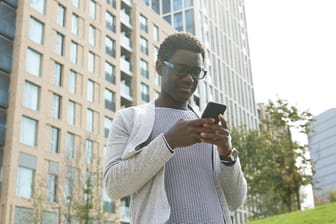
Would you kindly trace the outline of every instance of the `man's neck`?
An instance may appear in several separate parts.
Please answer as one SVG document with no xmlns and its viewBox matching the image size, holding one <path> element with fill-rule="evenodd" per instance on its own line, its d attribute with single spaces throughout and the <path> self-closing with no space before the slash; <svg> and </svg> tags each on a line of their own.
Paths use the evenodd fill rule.
<svg viewBox="0 0 336 224">
<path fill-rule="evenodd" d="M 161 96 L 159 96 L 159 98 L 155 100 L 155 106 L 158 107 L 166 107 L 176 109 L 182 109 L 184 110 L 188 108 L 188 102 L 178 102 L 171 100 L 165 99 Z"/>
</svg>

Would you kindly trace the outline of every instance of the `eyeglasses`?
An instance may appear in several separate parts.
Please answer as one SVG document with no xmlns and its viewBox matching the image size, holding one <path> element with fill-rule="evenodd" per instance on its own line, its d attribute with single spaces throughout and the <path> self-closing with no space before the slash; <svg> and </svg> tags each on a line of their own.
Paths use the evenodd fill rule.
<svg viewBox="0 0 336 224">
<path fill-rule="evenodd" d="M 171 69 L 175 72 L 176 76 L 183 77 L 188 76 L 186 75 L 191 74 L 192 78 L 198 80 L 202 79 L 206 76 L 207 72 L 206 70 L 201 68 L 195 67 L 190 67 L 186 65 L 182 64 L 174 63 L 166 61 L 163 61 L 164 65 L 165 65 Z"/>
</svg>

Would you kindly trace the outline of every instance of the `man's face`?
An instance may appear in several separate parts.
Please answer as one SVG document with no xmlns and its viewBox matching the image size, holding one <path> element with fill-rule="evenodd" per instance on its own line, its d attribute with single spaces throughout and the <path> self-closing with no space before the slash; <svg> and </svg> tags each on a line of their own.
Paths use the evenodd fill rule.
<svg viewBox="0 0 336 224">
<path fill-rule="evenodd" d="M 192 51 L 186 50 L 177 50 L 175 53 L 167 62 L 177 66 L 187 66 L 189 72 L 187 72 L 185 76 L 176 73 L 176 69 L 172 68 L 172 66 L 167 66 L 163 61 L 158 72 L 162 77 L 161 91 L 164 96 L 168 97 L 172 100 L 178 103 L 183 103 L 187 102 L 196 89 L 197 88 L 198 80 L 193 78 L 192 77 L 190 70 L 199 68 L 203 68 L 203 64 L 202 57 L 201 53 L 197 53 Z"/>
</svg>

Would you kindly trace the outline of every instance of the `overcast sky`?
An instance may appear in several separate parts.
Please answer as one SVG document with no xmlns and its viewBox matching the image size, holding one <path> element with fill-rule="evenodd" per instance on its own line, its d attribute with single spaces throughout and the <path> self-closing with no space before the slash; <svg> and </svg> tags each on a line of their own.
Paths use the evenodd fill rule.
<svg viewBox="0 0 336 224">
<path fill-rule="evenodd" d="M 270 99 L 273 100 L 277 98 L 286 99 L 290 104 L 296 106 L 300 111 L 309 110 L 313 115 L 317 115 L 331 108 L 336 108 L 336 0 L 245 0 L 248 34 L 250 49 L 251 61 L 256 100 L 258 102 L 266 102 Z"/>
</svg>

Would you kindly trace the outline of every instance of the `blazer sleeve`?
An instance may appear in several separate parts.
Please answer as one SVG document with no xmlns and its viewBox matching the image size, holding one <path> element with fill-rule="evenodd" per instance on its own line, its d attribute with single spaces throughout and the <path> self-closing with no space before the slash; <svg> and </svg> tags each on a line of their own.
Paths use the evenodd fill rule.
<svg viewBox="0 0 336 224">
<path fill-rule="evenodd" d="M 123 159 L 123 155 L 128 143 L 133 136 L 131 136 L 133 125 L 133 120 L 132 110 L 125 110 L 119 112 L 116 114 L 112 123 L 106 147 L 104 173 L 104 182 L 106 191 L 112 199 L 118 199 L 136 192 L 157 174 L 163 168 L 165 164 L 173 155 L 169 150 L 165 142 L 162 134 L 158 136 L 146 145 L 140 148 L 134 149 L 136 152 L 133 156 Z"/>
</svg>

